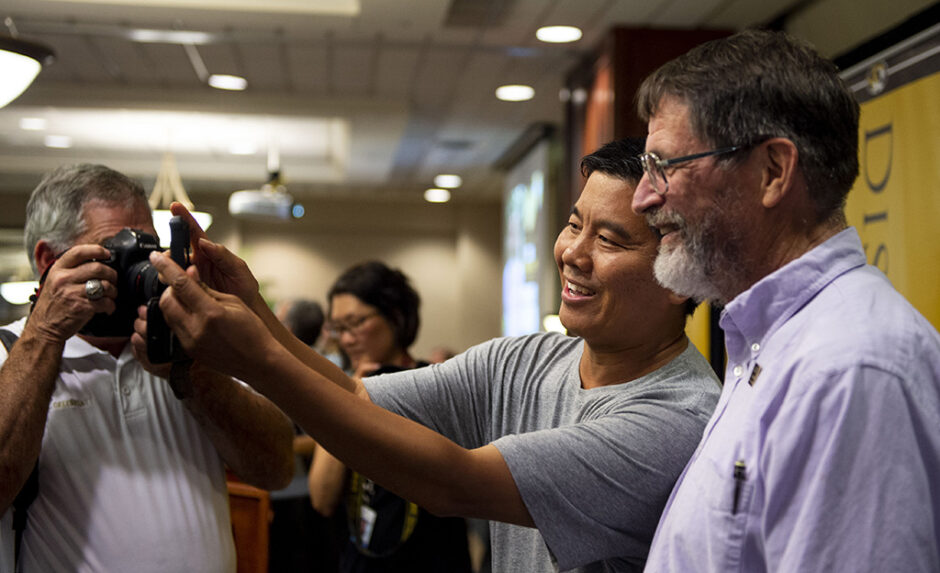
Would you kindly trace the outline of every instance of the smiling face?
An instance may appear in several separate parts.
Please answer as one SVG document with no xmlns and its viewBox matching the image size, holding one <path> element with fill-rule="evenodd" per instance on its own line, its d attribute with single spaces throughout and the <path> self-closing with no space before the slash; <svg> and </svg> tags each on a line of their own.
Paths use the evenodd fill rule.
<svg viewBox="0 0 940 573">
<path fill-rule="evenodd" d="M 561 280 L 562 296 L 560 319 L 569 332 L 582 337 L 590 346 L 610 348 L 626 348 L 674 338 L 684 325 L 684 298 L 677 297 L 655 282 L 652 269 L 658 246 L 657 237 L 641 218 L 629 209 L 634 187 L 627 181 L 596 171 L 590 175 L 565 227 L 556 240 L 554 254 Z"/>
<path fill-rule="evenodd" d="M 646 174 L 640 181 L 633 199 L 633 209 L 645 216 L 649 224 L 663 234 L 655 267 L 657 281 L 676 292 L 700 300 L 708 299 L 720 303 L 726 302 L 739 290 L 733 270 L 741 266 L 746 245 L 744 233 L 755 217 L 741 190 L 749 187 L 744 180 L 744 170 L 737 168 L 725 170 L 716 165 L 718 157 L 706 157 L 665 169 L 670 189 L 663 195 L 657 195 L 651 188 Z M 656 114 L 650 119 L 647 149 L 666 159 L 707 151 L 711 148 L 694 136 L 690 126 L 688 107 L 674 98 L 666 97 L 657 107 Z"/>
</svg>

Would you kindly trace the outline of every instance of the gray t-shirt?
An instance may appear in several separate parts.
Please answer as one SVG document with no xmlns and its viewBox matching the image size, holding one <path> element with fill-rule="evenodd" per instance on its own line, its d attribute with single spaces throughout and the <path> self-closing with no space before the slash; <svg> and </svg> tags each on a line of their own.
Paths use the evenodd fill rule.
<svg viewBox="0 0 940 573">
<path fill-rule="evenodd" d="M 537 334 L 518 338 L 502 338 L 483 343 L 442 364 L 367 379 L 365 383 L 371 399 L 380 406 L 436 430 L 462 446 L 473 449 L 493 442 L 505 459 L 537 529 L 502 523 L 491 524 L 493 571 L 527 573 L 549 571 L 641 571 L 659 518 L 673 484 L 691 455 L 717 402 L 720 385 L 710 366 L 692 345 L 678 357 L 657 371 L 628 383 L 583 390 L 578 368 L 585 344 L 581 339 L 555 334 Z"/>
</svg>

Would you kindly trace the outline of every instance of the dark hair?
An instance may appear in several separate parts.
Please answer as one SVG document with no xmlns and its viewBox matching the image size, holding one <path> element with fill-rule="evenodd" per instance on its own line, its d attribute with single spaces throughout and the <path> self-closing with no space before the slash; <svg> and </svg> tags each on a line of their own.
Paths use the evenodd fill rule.
<svg viewBox="0 0 940 573">
<path fill-rule="evenodd" d="M 315 301 L 307 300 L 298 300 L 291 303 L 284 320 L 286 326 L 296 337 L 309 346 L 314 344 L 320 335 L 325 319 L 321 305 Z"/>
<path fill-rule="evenodd" d="M 582 175 L 586 178 L 596 171 L 628 181 L 633 184 L 637 184 L 643 175 L 643 169 L 638 157 L 644 152 L 645 138 L 641 137 L 630 137 L 607 143 L 581 159 L 580 168 Z"/>
<path fill-rule="evenodd" d="M 638 114 L 645 122 L 652 118 L 664 96 L 675 97 L 688 106 L 692 131 L 700 139 L 714 148 L 756 143 L 771 136 L 791 139 L 799 151 L 799 166 L 816 206 L 818 219 L 841 219 L 846 196 L 858 174 L 858 128 L 859 106 L 840 78 L 834 64 L 821 56 L 809 45 L 782 32 L 748 30 L 729 37 L 704 43 L 661 67 L 644 80 L 637 93 Z M 735 162 L 735 156 L 729 156 L 728 162 Z"/>
<path fill-rule="evenodd" d="M 392 269 L 377 261 L 370 261 L 355 265 L 347 270 L 335 281 L 328 294 L 330 308 L 334 296 L 341 294 L 351 294 L 365 303 L 375 307 L 382 316 L 388 320 L 394 332 L 396 344 L 402 349 L 408 349 L 416 338 L 420 322 L 419 315 L 420 297 L 411 285 L 407 276 L 397 269 Z"/>
<path fill-rule="evenodd" d="M 26 209 L 26 220 L 24 232 L 24 245 L 35 272 L 37 267 L 32 255 L 39 240 L 46 240 L 58 252 L 73 246 L 76 239 L 85 232 L 84 206 L 93 199 L 113 204 L 121 204 L 131 208 L 141 204 L 149 207 L 147 195 L 139 182 L 103 165 L 76 164 L 62 166 L 46 174 L 31 194 Z"/>
</svg>

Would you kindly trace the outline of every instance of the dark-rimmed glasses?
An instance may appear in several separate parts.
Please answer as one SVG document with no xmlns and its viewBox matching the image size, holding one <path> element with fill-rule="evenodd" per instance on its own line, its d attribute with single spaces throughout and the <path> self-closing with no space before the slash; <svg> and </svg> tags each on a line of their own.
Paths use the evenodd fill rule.
<svg viewBox="0 0 940 573">
<path fill-rule="evenodd" d="M 377 312 L 372 312 L 356 317 L 348 317 L 345 321 L 339 322 L 331 322 L 329 326 L 329 330 L 332 336 L 339 338 L 343 333 L 348 332 L 355 334 L 359 332 L 368 319 L 380 313 Z"/>
<path fill-rule="evenodd" d="M 638 157 L 649 179 L 650 186 L 656 194 L 663 196 L 667 193 L 669 186 L 665 171 L 666 168 L 682 163 L 706 157 L 734 152 L 748 146 L 744 145 L 736 145 L 732 146 L 670 159 L 661 159 L 655 152 L 646 152 Z"/>
</svg>

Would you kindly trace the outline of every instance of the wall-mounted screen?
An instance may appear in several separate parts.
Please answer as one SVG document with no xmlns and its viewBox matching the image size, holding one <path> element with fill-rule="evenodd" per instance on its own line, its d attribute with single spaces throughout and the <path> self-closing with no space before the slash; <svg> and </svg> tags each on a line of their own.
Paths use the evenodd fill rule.
<svg viewBox="0 0 940 573">
<path fill-rule="evenodd" d="M 543 291 L 551 287 L 545 284 L 546 271 L 553 273 L 554 263 L 551 251 L 553 234 L 549 228 L 548 197 L 546 181 L 549 170 L 549 142 L 545 140 L 538 144 L 508 173 L 504 188 L 502 299 L 502 332 L 505 337 L 528 334 L 540 331 L 543 314 L 558 311 L 544 308 L 543 301 L 554 299 Z"/>
</svg>

